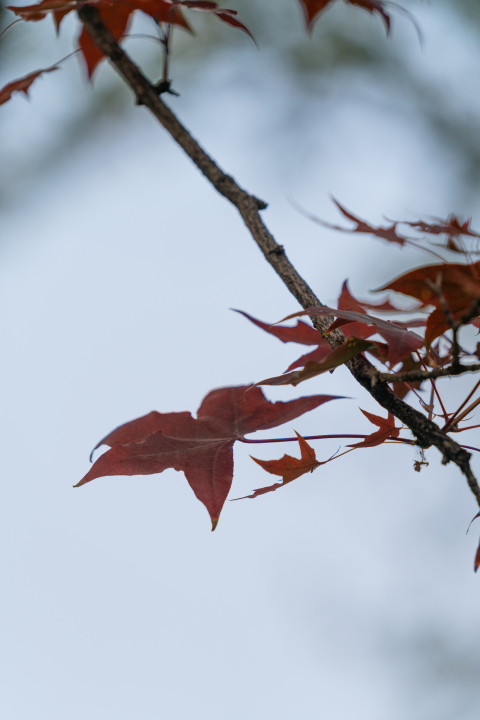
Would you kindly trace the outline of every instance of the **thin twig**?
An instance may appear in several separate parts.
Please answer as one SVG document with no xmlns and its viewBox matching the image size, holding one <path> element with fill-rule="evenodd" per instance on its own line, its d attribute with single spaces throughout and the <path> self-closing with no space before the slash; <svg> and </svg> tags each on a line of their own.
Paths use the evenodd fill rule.
<svg viewBox="0 0 480 720">
<path fill-rule="evenodd" d="M 480 381 L 478 381 L 474 387 L 465 400 L 450 418 L 447 422 L 443 428 L 445 433 L 451 425 L 455 424 L 453 423 L 458 424 L 458 419 L 456 420 L 457 417 L 474 394 L 480 385 Z M 467 410 L 467 414 L 473 409 L 471 405 Z M 466 415 L 464 414 L 461 416 L 463 417 Z"/>
</svg>

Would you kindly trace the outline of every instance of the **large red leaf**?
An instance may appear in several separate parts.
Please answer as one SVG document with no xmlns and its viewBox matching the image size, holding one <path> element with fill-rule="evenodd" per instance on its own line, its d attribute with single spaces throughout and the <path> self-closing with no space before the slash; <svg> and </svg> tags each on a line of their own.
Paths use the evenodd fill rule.
<svg viewBox="0 0 480 720">
<path fill-rule="evenodd" d="M 234 442 L 253 432 L 272 428 L 292 420 L 324 403 L 337 398 L 336 396 L 319 395 L 286 402 L 270 403 L 259 389 L 255 388 L 244 396 L 249 386 L 221 388 L 210 392 L 203 401 L 195 419 L 188 412 L 174 413 L 153 412 L 117 428 L 98 444 L 110 445 L 111 449 L 101 456 L 76 487 L 83 485 L 98 477 L 121 475 L 143 475 L 163 472 L 168 468 L 183 471 L 197 498 L 206 506 L 212 521 L 212 530 L 216 527 L 223 506 L 231 486 L 233 474 L 233 448 Z"/>
<path fill-rule="evenodd" d="M 13 81 L 0 89 L 0 105 L 11 99 L 14 92 L 22 92 L 28 95 L 28 91 L 33 82 L 41 75 L 59 69 L 57 65 L 52 67 L 36 71 L 29 74 L 20 79 Z"/>
</svg>

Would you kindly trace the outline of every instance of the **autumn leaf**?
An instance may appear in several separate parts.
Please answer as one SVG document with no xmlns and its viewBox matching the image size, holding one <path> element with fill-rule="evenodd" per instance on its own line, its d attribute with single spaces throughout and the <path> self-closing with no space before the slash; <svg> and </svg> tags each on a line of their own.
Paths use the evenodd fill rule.
<svg viewBox="0 0 480 720">
<path fill-rule="evenodd" d="M 0 105 L 6 103 L 12 96 L 14 92 L 22 92 L 28 95 L 28 91 L 35 80 L 41 75 L 59 69 L 58 66 L 53 66 L 48 68 L 39 70 L 31 73 L 22 78 L 9 83 L 0 90 Z"/>
<path fill-rule="evenodd" d="M 184 17 L 178 3 L 173 3 L 169 0 L 93 0 L 102 21 L 118 42 L 125 35 L 132 15 L 136 10 L 140 10 L 151 17 L 158 23 L 168 23 L 179 26 L 192 33 L 190 26 Z M 69 12 L 86 3 L 82 0 L 69 2 L 65 0 L 42 0 L 40 4 L 24 6 L 8 6 L 12 11 L 24 20 L 35 21 L 42 20 L 47 14 L 54 12 L 57 30 L 62 20 Z M 89 77 L 91 77 L 97 66 L 104 56 L 90 37 L 85 27 L 83 27 L 79 39 L 79 45 L 85 60 Z"/>
<path fill-rule="evenodd" d="M 99 477 L 122 475 L 146 475 L 160 473 L 169 468 L 184 472 L 187 479 L 196 496 L 206 506 L 212 521 L 212 530 L 216 527 L 222 509 L 230 489 L 233 476 L 233 446 L 236 440 L 241 440 L 246 434 L 275 427 L 298 417 L 304 413 L 338 397 L 325 395 L 303 397 L 293 401 L 272 403 L 267 400 L 260 389 L 255 388 L 244 397 L 245 392 L 249 386 L 223 388 L 211 391 L 204 399 L 195 418 L 188 412 L 160 413 L 156 411 L 119 427 L 100 441 L 97 446 L 108 445 L 111 449 L 101 456 L 89 471 L 75 487 L 79 487 Z"/>
<path fill-rule="evenodd" d="M 293 327 L 283 327 L 276 325 L 270 325 L 254 318 L 243 311 L 234 309 L 234 311 L 244 316 L 251 322 L 262 329 L 266 332 L 275 336 L 284 343 L 290 342 L 308 345 L 314 345 L 323 343 L 329 347 L 325 340 L 323 340 L 319 332 L 309 325 L 301 321 L 297 321 L 297 325 Z"/>
<path fill-rule="evenodd" d="M 86 3 L 88 0 L 43 0 L 39 3 L 25 6 L 8 6 L 6 7 L 17 15 L 17 16 L 26 21 L 39 21 L 45 18 L 51 12 L 55 13 L 59 12 L 66 14 Z M 98 0 L 90 0 L 90 4 L 96 4 Z"/>
<path fill-rule="evenodd" d="M 247 27 L 236 18 L 237 11 L 229 9 L 218 7 L 217 3 L 204 0 L 180 0 L 179 4 L 186 8 L 197 10 L 214 14 L 218 19 L 234 28 L 239 29 L 248 34 L 255 43 L 256 44 L 255 38 Z"/>
<path fill-rule="evenodd" d="M 253 387 L 262 386 L 269 386 L 290 385 L 295 386 L 304 381 L 338 367 L 362 352 L 375 346 L 369 341 L 349 336 L 343 344 L 331 351 L 321 362 L 317 362 L 310 360 L 306 362 L 303 369 L 292 371 L 276 377 L 268 378 L 256 383 Z"/>
<path fill-rule="evenodd" d="M 327 222 L 308 212 L 300 208 L 301 212 L 314 222 L 324 227 L 342 232 L 353 233 L 368 234 L 401 246 L 408 242 L 408 239 L 397 234 L 396 229 L 398 224 L 396 221 L 387 227 L 376 227 L 357 217 L 340 204 L 336 199 L 332 197 L 333 201 L 342 214 L 357 226 L 353 228 L 347 228 Z"/>
<path fill-rule="evenodd" d="M 402 275 L 378 289 L 377 291 L 391 290 L 415 298 L 421 302 L 424 307 L 432 306 L 436 309 L 431 313 L 427 320 L 425 338 L 425 343 L 428 348 L 434 340 L 448 330 L 450 326 L 442 306 L 442 302 L 437 290 L 438 289 L 446 302 L 454 319 L 458 319 L 469 310 L 474 301 L 480 300 L 480 261 L 473 264 L 436 264 L 421 267 Z"/>
<path fill-rule="evenodd" d="M 389 359 L 392 366 L 399 362 L 410 352 L 420 349 L 424 344 L 424 340 L 419 336 L 395 323 L 379 319 L 367 314 L 353 311 L 345 311 L 332 308 L 323 305 L 310 308 L 290 315 L 282 319 L 280 323 L 299 316 L 308 315 L 311 317 L 320 316 L 333 316 L 349 322 L 358 322 L 373 326 L 380 335 L 384 338 L 388 345 L 389 351 Z M 327 332 L 333 330 L 332 325 Z"/>
<path fill-rule="evenodd" d="M 401 222 L 423 233 L 434 235 L 447 234 L 450 238 L 459 237 L 463 235 L 478 238 L 480 238 L 480 234 L 470 228 L 471 217 L 462 223 L 453 213 L 445 221 L 435 217 L 436 222 L 432 223 L 421 221 L 411 222 L 403 221 Z"/>
<path fill-rule="evenodd" d="M 334 0 L 300 0 L 300 3 L 305 15 L 306 24 L 308 29 L 310 30 L 315 20 L 320 13 L 328 7 L 326 6 L 333 4 Z"/>
<path fill-rule="evenodd" d="M 317 461 L 315 451 L 299 433 L 295 431 L 299 444 L 302 458 L 298 459 L 286 454 L 281 459 L 268 461 L 258 459 L 251 456 L 254 461 L 269 473 L 282 477 L 282 483 L 277 483 L 273 485 L 256 490 L 252 495 L 237 498 L 234 500 L 254 498 L 282 487 L 303 475 L 309 472 L 313 472 L 317 467 L 326 463 Z"/>
<path fill-rule="evenodd" d="M 379 0 L 346 0 L 347 3 L 361 8 L 372 14 L 376 13 L 384 20 L 388 35 L 390 31 L 390 26 L 391 22 L 390 17 L 385 8 L 389 3 Z M 321 12 L 323 12 L 328 6 L 332 5 L 335 0 L 299 0 L 305 15 L 307 29 L 311 30 L 314 22 Z"/>
<path fill-rule="evenodd" d="M 360 408 L 361 412 L 367 417 L 371 423 L 379 427 L 379 430 L 366 437 L 363 441 L 347 446 L 352 448 L 373 447 L 382 444 L 388 439 L 398 437 L 401 428 L 395 428 L 395 419 L 393 415 L 389 413 L 386 419 L 363 410 Z"/>
</svg>

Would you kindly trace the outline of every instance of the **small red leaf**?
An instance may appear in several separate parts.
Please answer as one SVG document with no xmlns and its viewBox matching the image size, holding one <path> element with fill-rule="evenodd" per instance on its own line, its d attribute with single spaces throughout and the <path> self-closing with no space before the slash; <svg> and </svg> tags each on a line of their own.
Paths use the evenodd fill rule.
<svg viewBox="0 0 480 720">
<path fill-rule="evenodd" d="M 363 410 L 360 408 L 361 412 L 368 418 L 371 423 L 378 426 L 379 430 L 366 437 L 363 441 L 347 446 L 352 448 L 373 447 L 382 444 L 388 439 L 398 437 L 401 429 L 395 427 L 395 417 L 389 413 L 386 419 Z"/>
<path fill-rule="evenodd" d="M 255 462 L 268 472 L 282 477 L 282 483 L 277 483 L 273 485 L 256 490 L 253 494 L 242 498 L 236 498 L 236 500 L 249 498 L 252 499 L 266 493 L 274 491 L 282 487 L 303 475 L 314 470 L 326 462 L 318 462 L 314 450 L 300 434 L 295 431 L 298 438 L 301 454 L 300 459 L 285 454 L 281 459 L 277 460 L 266 461 L 251 457 Z"/>
<path fill-rule="evenodd" d="M 28 91 L 33 82 L 41 75 L 59 69 L 57 65 L 49 68 L 44 69 L 33 72 L 20 79 L 13 81 L 0 89 L 0 105 L 7 102 L 15 92 L 22 92 L 28 95 Z"/>
</svg>

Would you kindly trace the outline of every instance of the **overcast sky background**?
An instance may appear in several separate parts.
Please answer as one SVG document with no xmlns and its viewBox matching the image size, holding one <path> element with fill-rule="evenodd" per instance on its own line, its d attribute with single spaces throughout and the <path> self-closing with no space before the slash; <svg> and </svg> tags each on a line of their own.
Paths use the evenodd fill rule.
<svg viewBox="0 0 480 720">
<path fill-rule="evenodd" d="M 464 532 L 477 507 L 457 468 L 441 466 L 436 450 L 428 452 L 429 467 L 415 474 L 411 449 L 393 446 L 355 452 L 266 497 L 226 504 L 216 533 L 181 472 L 135 478 L 103 478 L 75 491 L 71 487 L 87 472 L 90 449 L 115 426 L 149 412 L 194 411 L 214 387 L 245 384 L 282 372 L 304 349 L 279 342 L 228 309 L 239 308 L 270 323 L 299 308 L 253 244 L 236 212 L 216 194 L 144 108 L 132 108 L 131 96 L 105 63 L 90 88 L 75 57 L 61 71 L 37 80 L 29 102 L 18 96 L 0 108 L 0 286 L 2 354 L 0 552 L 2 587 L 0 606 L 0 715 L 9 720 L 156 720 L 297 718 L 331 720 L 474 720 L 480 705 L 480 579 L 471 572 L 479 528 Z M 272 17 L 246 0 L 228 4 L 244 12 L 259 39 L 259 52 L 244 35 L 203 22 L 199 40 L 179 38 L 175 83 L 182 96 L 166 101 L 215 159 L 247 189 L 270 203 L 263 219 L 324 303 L 335 302 L 346 277 L 359 297 L 426 258 L 370 239 L 330 232 L 311 223 L 296 210 L 291 199 L 331 222 L 339 221 L 330 193 L 361 216 L 379 224 L 383 217 L 413 219 L 458 212 L 480 228 L 478 124 L 480 51 L 475 3 L 409 3 L 426 36 L 423 51 L 409 21 L 395 13 L 393 38 L 387 41 L 381 21 L 340 4 L 320 19 L 312 39 L 305 38 L 295 0 L 281 0 L 286 14 Z M 380 411 L 342 368 L 298 387 L 266 391 L 272 401 L 325 392 L 352 398 L 329 403 L 268 435 L 371 432 L 372 427 L 358 410 Z M 49 20 L 9 31 L 2 39 L 0 85 L 68 54 L 76 31 L 74 17 L 67 19 L 58 46 Z M 249 457 L 249 446 L 235 447 L 234 499 L 271 480 Z M 157 52 L 131 39 L 127 47 L 145 62 L 154 80 L 159 74 Z M 442 382 L 449 409 L 465 397 L 473 381 Z M 293 444 L 255 447 L 257 458 L 299 453 Z M 316 442 L 317 458 L 328 459 L 340 443 Z M 464 434 L 465 443 L 479 446 L 478 431 Z"/>
</svg>

